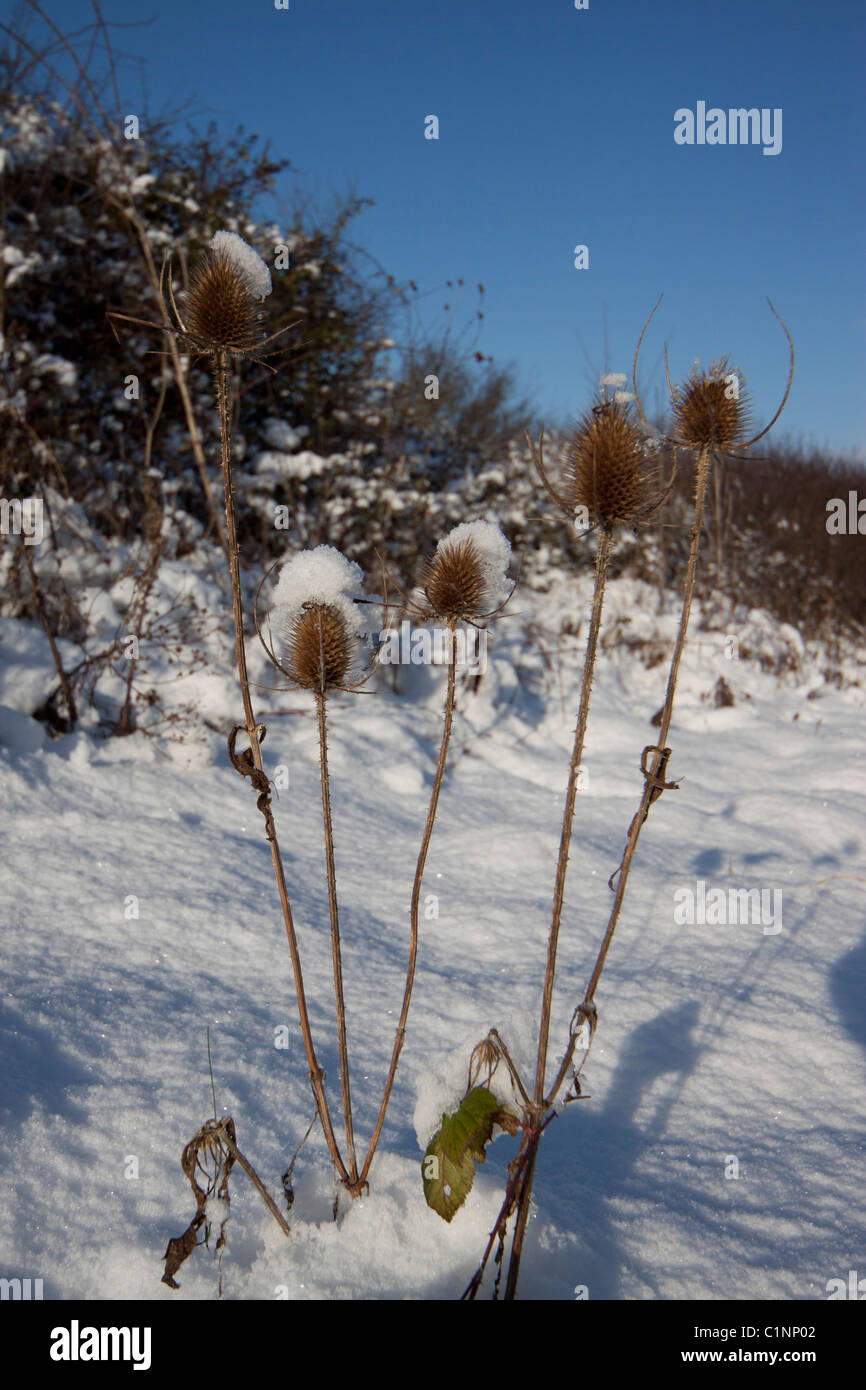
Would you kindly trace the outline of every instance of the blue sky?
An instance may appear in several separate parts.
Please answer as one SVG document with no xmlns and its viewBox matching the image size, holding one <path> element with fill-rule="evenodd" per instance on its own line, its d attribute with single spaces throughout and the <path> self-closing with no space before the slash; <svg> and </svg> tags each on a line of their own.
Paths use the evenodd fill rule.
<svg viewBox="0 0 866 1390">
<path fill-rule="evenodd" d="M 151 108 L 195 95 L 201 126 L 211 117 L 227 132 L 239 123 L 265 137 L 295 166 L 282 185 L 287 198 L 296 187 L 325 203 L 351 187 L 376 201 L 354 225 L 355 238 L 392 274 L 429 290 L 462 276 L 466 287 L 454 326 L 472 322 L 477 282 L 485 284 L 482 350 L 517 366 L 520 383 L 550 420 L 576 415 L 587 405 L 591 379 L 605 368 L 629 373 L 637 334 L 660 292 L 665 297 L 646 339 L 643 381 L 647 408 L 663 397 L 662 347 L 668 340 L 673 378 L 726 353 L 745 373 L 757 421 L 766 423 L 781 398 L 787 374 L 787 345 L 765 302 L 768 294 L 791 329 L 798 355 L 794 385 L 782 432 L 805 443 L 863 455 L 866 442 L 864 319 L 864 8 L 859 0 L 825 0 L 820 4 L 733 0 L 723 5 L 597 0 L 577 11 L 572 0 L 367 0 L 294 0 L 282 11 L 270 0 L 102 0 L 105 19 L 148 23 L 113 34 L 131 111 L 140 100 L 139 58 L 145 65 Z M 782 108 L 782 150 L 765 156 L 761 145 L 676 145 L 673 114 L 700 101 L 711 107 Z M 68 32 L 92 13 L 85 0 L 46 1 L 47 12 Z M 439 140 L 424 139 L 424 120 L 431 113 L 439 118 Z M 589 269 L 574 269 L 574 246 L 589 247 Z M 425 301 L 433 323 L 446 297 L 437 291 Z"/>
</svg>

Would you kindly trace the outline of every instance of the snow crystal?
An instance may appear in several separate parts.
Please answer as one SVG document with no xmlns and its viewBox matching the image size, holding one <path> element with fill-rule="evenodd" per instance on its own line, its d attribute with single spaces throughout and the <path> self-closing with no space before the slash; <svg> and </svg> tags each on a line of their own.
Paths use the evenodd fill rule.
<svg viewBox="0 0 866 1390">
<path fill-rule="evenodd" d="M 510 594 L 512 586 L 505 575 L 511 560 L 511 544 L 497 525 L 483 520 L 477 520 L 470 523 L 460 523 L 437 545 L 437 555 L 447 546 L 457 546 L 471 539 L 477 550 L 489 598 L 496 605 L 504 601 Z"/>
<path fill-rule="evenodd" d="M 297 553 L 282 565 L 270 612 L 283 624 L 291 623 L 307 603 L 320 603 L 330 605 L 341 613 L 350 632 L 358 636 L 366 630 L 365 618 L 353 600 L 361 596 L 363 573 L 358 565 L 349 561 L 336 547 L 321 545 L 313 549 Z"/>
<path fill-rule="evenodd" d="M 621 386 L 627 379 L 627 375 L 620 373 L 605 373 L 600 379 L 600 385 L 605 386 L 612 385 L 616 387 Z"/>
<path fill-rule="evenodd" d="M 264 300 L 272 292 L 272 282 L 269 268 L 255 250 L 236 233 L 225 231 L 219 231 L 214 234 L 209 244 L 216 253 L 225 255 L 235 266 L 245 279 L 251 291 L 260 299 Z"/>
</svg>

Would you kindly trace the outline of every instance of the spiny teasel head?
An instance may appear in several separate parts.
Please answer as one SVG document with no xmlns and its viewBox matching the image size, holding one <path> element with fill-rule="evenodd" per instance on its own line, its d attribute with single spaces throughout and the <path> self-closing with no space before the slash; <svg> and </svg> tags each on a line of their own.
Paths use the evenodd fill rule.
<svg viewBox="0 0 866 1390">
<path fill-rule="evenodd" d="M 638 432 L 628 404 L 615 398 L 602 400 L 585 413 L 567 440 L 563 478 L 565 500 L 574 513 L 584 508 L 592 524 L 609 530 L 619 523 L 627 524 L 636 520 L 645 512 L 651 500 L 646 465 L 645 442 Z"/>
<path fill-rule="evenodd" d="M 262 637 L 263 645 L 273 663 L 295 686 L 323 695 L 332 689 L 350 689 L 359 681 L 364 663 L 363 637 L 365 622 L 356 601 L 360 597 L 363 578 L 361 569 L 332 546 L 321 545 L 313 549 L 296 553 L 283 564 L 273 597 L 270 616 L 276 639 L 273 647 Z"/>
<path fill-rule="evenodd" d="M 351 682 L 354 672 L 355 643 L 344 618 L 337 608 L 325 603 L 307 603 L 290 621 L 284 646 L 287 672 L 295 684 L 302 688 L 321 693 L 334 688 L 342 688 Z"/>
<path fill-rule="evenodd" d="M 687 448 L 725 452 L 733 451 L 744 444 L 749 424 L 749 401 L 742 387 L 742 374 L 725 360 L 712 363 L 708 371 L 701 371 L 696 363 L 685 383 L 674 387 L 672 394 L 672 409 L 675 421 L 674 442 Z"/>
<path fill-rule="evenodd" d="M 184 311 L 186 334 L 204 351 L 223 349 L 236 353 L 248 353 L 263 341 L 261 302 L 271 290 L 271 278 L 267 265 L 250 246 L 234 233 L 216 232 L 205 255 L 194 269 Z"/>
<path fill-rule="evenodd" d="M 498 527 L 489 522 L 479 521 L 457 525 L 438 546 L 434 558 L 425 565 L 422 584 L 430 616 L 447 621 L 471 621 L 491 615 L 508 598 L 509 588 L 505 575 L 511 556 L 511 545 Z"/>
<path fill-rule="evenodd" d="M 425 567 L 423 585 L 433 611 L 441 618 L 457 620 L 479 614 L 483 609 L 485 584 L 477 548 L 470 538 L 458 544 L 445 544 Z"/>
</svg>

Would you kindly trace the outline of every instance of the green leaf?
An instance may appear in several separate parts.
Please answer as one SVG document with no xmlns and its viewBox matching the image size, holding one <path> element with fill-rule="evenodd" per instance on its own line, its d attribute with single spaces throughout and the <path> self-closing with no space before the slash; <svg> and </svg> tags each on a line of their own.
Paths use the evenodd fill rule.
<svg viewBox="0 0 866 1390">
<path fill-rule="evenodd" d="M 502 1107 L 494 1095 L 484 1087 L 478 1086 L 468 1093 L 457 1110 L 450 1115 L 443 1113 L 441 1126 L 428 1145 L 422 1165 L 424 1192 L 427 1204 L 449 1223 L 469 1195 L 474 1179 L 476 1162 L 483 1163 L 486 1157 L 485 1148 L 491 1139 L 494 1125 L 498 1125 L 514 1135 L 519 1127 L 518 1117 L 511 1111 Z"/>
</svg>

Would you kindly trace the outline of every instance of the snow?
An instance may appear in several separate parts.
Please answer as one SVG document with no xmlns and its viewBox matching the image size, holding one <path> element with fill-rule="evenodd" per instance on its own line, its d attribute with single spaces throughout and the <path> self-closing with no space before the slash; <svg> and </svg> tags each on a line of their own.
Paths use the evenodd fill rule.
<svg viewBox="0 0 866 1390">
<path fill-rule="evenodd" d="M 225 231 L 216 231 L 208 245 L 218 254 L 225 255 L 236 267 L 245 279 L 252 293 L 263 301 L 272 291 L 272 282 L 269 268 L 256 251 L 236 233 Z"/>
<path fill-rule="evenodd" d="M 564 1108 L 542 1141 L 521 1279 L 523 1298 L 567 1300 L 585 1283 L 591 1299 L 825 1299 L 827 1282 L 862 1266 L 866 1032 L 864 652 L 850 654 L 847 685 L 822 679 L 822 657 L 755 611 L 742 617 L 739 660 L 726 655 L 727 628 L 704 627 L 699 605 L 683 661 L 669 772 L 683 782 L 652 806 L 599 992 L 599 1028 L 581 1078 L 587 1098 Z M 160 1283 L 163 1250 L 196 1210 L 179 1162 L 183 1146 L 213 1112 L 205 1028 L 210 1027 L 217 1109 L 235 1118 L 238 1145 L 281 1204 L 280 1179 L 313 1113 L 286 941 L 256 796 L 227 763 L 224 736 L 241 711 L 227 627 L 207 638 L 208 666 L 182 675 L 176 699 L 194 704 L 200 731 L 184 745 L 145 732 L 105 742 L 89 727 L 53 740 L 30 716 L 54 678 L 51 657 L 39 627 L 6 619 L 0 627 L 0 773 L 3 785 L 3 943 L 0 1276 L 44 1278 L 45 1298 L 196 1300 L 217 1297 L 216 1235 L 181 1268 L 177 1292 Z M 365 1198 L 330 1214 L 335 1192 L 323 1138 L 315 1129 L 297 1160 L 288 1240 L 236 1164 L 222 1273 L 226 1299 L 456 1299 L 474 1271 L 495 1219 L 517 1141 L 500 1135 L 450 1226 L 424 1205 L 420 1166 L 427 1138 L 465 1090 L 470 1052 L 495 1025 L 524 1074 L 531 1074 L 556 855 L 592 581 L 551 574 L 547 594 L 522 589 L 515 619 L 491 625 L 489 668 L 476 692 L 459 687 L 452 746 L 423 885 L 437 912 L 422 918 L 417 980 L 395 1091 Z M 376 697 L 334 696 L 329 713 L 334 828 L 356 1133 L 363 1148 L 374 1124 L 405 982 L 411 884 L 440 736 L 445 673 L 433 668 L 399 668 L 400 692 L 383 675 Z M 639 756 L 664 693 L 665 665 L 638 657 L 672 641 L 674 600 L 626 575 L 611 579 L 576 817 L 553 1012 L 551 1070 L 561 1054 L 608 916 L 608 884 L 641 792 Z M 274 798 L 313 1028 L 341 1133 L 316 726 L 307 694 L 280 694 L 255 638 L 247 643 L 256 712 L 267 723 L 266 772 L 290 777 Z M 767 936 L 758 924 L 677 924 L 674 894 L 699 882 L 725 889 L 758 886 L 783 892 L 783 929 Z M 286 603 L 357 598 L 361 571 L 328 546 L 284 565 Z M 716 708 L 712 691 L 723 674 L 736 704 Z M 182 584 L 181 566 L 160 578 L 167 598 Z M 186 573 L 207 608 L 216 601 L 205 580 Z M 492 1086 L 506 1100 L 511 1086 L 501 1065 Z M 279 1026 L 288 1028 L 289 1048 L 274 1046 Z"/>
<path fill-rule="evenodd" d="M 349 561 L 336 547 L 321 545 L 311 550 L 296 553 L 282 565 L 272 601 L 271 616 L 279 622 L 284 631 L 308 603 L 327 604 L 341 612 L 351 634 L 359 635 L 367 630 L 367 620 L 354 601 L 362 594 L 363 573 L 358 565 Z"/>
</svg>

